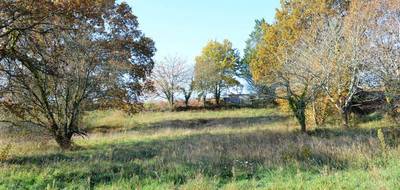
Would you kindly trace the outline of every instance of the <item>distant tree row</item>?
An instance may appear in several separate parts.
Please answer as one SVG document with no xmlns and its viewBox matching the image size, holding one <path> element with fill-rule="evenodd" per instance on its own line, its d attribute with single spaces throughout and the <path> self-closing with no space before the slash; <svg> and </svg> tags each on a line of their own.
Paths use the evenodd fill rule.
<svg viewBox="0 0 400 190">
<path fill-rule="evenodd" d="M 222 43 L 215 41 L 210 41 L 203 49 L 201 55 L 196 57 L 196 63 L 194 67 L 187 64 L 183 59 L 176 56 L 174 57 L 166 57 L 164 60 L 157 63 L 153 75 L 153 79 L 155 86 L 156 95 L 167 100 L 171 108 L 173 108 L 178 94 L 184 97 L 186 107 L 188 107 L 189 101 L 195 91 L 199 98 L 203 100 L 203 104 L 205 104 L 208 95 L 212 95 L 215 102 L 216 106 L 220 106 L 223 93 L 233 87 L 242 85 L 238 82 L 237 68 L 240 62 L 240 59 L 238 51 L 232 47 L 232 43 L 225 39 Z"/>
<path fill-rule="evenodd" d="M 399 122 L 400 110 L 400 9 L 400 3 L 396 0 L 363 0 L 359 1 L 343 0 L 288 0 L 282 2 L 282 6 L 276 13 L 276 19 L 274 23 L 269 24 L 264 20 L 258 20 L 254 29 L 246 43 L 246 47 L 242 59 L 237 51 L 228 40 L 222 42 L 210 41 L 203 49 L 202 53 L 197 57 L 193 73 L 187 72 L 184 68 L 181 60 L 169 60 L 170 72 L 174 71 L 174 75 L 170 75 L 169 85 L 165 85 L 165 80 L 161 83 L 170 90 L 161 90 L 172 106 L 176 96 L 174 92 L 187 92 L 180 91 L 181 87 L 189 87 L 191 95 L 194 89 L 206 103 L 206 96 L 212 95 L 216 105 L 220 105 L 222 94 L 227 92 L 235 86 L 240 86 L 239 79 L 244 79 L 252 92 L 265 98 L 272 98 L 282 106 L 288 108 L 296 118 L 304 133 L 307 128 L 307 124 L 324 125 L 329 116 L 339 116 L 346 127 L 350 125 L 350 113 L 363 105 L 382 107 L 395 122 Z M 164 69 L 165 65 L 161 64 L 160 69 Z M 156 84 L 160 85 L 160 80 L 156 80 Z M 190 95 L 185 98 L 187 103 Z"/>
</svg>

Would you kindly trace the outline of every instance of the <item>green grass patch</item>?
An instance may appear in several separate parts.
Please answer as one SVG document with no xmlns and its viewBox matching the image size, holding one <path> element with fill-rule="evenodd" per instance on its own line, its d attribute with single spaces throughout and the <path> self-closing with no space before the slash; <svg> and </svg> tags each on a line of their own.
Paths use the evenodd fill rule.
<svg viewBox="0 0 400 190">
<path fill-rule="evenodd" d="M 382 120 L 361 124 L 359 128 L 345 129 L 334 127 L 312 129 L 308 135 L 298 133 L 295 121 L 273 109 L 239 109 L 235 110 L 161 113 L 142 113 L 131 117 L 114 111 L 90 113 L 85 122 L 93 128 L 107 124 L 120 128 L 99 133 L 94 130 L 86 139 L 75 139 L 76 143 L 83 148 L 69 152 L 60 152 L 53 141 L 37 144 L 14 140 L 9 151 L 7 159 L 0 163 L 0 189 L 183 189 L 224 189 L 228 190 L 271 189 L 396 189 L 399 185 L 400 177 L 400 150 L 391 127 L 373 126 L 373 122 L 386 123 Z M 382 134 L 379 140 L 377 136 L 377 128 L 381 128 Z M 389 146 L 385 150 L 381 147 L 383 141 Z M 7 140 L 3 139 L 5 145 Z"/>
</svg>

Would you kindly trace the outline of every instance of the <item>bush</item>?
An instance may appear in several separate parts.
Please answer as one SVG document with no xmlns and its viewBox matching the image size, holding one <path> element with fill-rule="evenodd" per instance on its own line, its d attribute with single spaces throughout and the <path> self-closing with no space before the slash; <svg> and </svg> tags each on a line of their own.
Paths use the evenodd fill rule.
<svg viewBox="0 0 400 190">
<path fill-rule="evenodd" d="M 12 147 L 12 145 L 11 144 L 7 144 L 6 146 L 0 149 L 0 162 L 5 161 L 7 159 L 8 159 L 10 152 L 10 151 Z"/>
</svg>

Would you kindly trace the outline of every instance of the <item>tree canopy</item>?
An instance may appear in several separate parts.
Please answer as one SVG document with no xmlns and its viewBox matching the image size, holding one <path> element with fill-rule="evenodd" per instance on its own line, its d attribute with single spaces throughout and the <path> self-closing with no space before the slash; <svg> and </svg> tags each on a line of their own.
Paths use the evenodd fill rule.
<svg viewBox="0 0 400 190">
<path fill-rule="evenodd" d="M 85 135 L 80 127 L 79 122 L 84 111 L 92 108 L 111 107 L 122 108 L 132 112 L 142 93 L 148 87 L 147 78 L 153 68 L 154 42 L 143 35 L 139 29 L 136 16 L 132 14 L 131 8 L 125 3 L 117 4 L 112 0 L 84 1 L 49 1 L 45 0 L 31 1 L 17 1 L 7 0 L 0 2 L 1 19 L 0 34 L 0 78 L 1 108 L 12 114 L 13 118 L 5 121 L 15 125 L 33 125 L 48 130 L 62 148 L 67 149 L 71 148 L 73 135 Z"/>
<path fill-rule="evenodd" d="M 240 84 L 235 77 L 235 69 L 237 66 L 239 60 L 239 56 L 237 51 L 232 47 L 232 43 L 225 39 L 222 43 L 215 41 L 211 41 L 204 47 L 200 56 L 196 57 L 196 62 L 194 75 L 194 79 L 197 89 L 205 96 L 209 93 L 213 94 L 217 105 L 219 105 L 221 96 L 223 91 L 230 87 L 235 86 Z"/>
</svg>

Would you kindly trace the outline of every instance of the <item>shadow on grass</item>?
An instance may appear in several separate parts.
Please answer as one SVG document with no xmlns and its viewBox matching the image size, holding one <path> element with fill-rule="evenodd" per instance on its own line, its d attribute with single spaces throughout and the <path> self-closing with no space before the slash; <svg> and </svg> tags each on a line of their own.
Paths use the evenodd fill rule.
<svg viewBox="0 0 400 190">
<path fill-rule="evenodd" d="M 317 128 L 314 130 L 308 132 L 309 135 L 319 137 L 321 138 L 332 139 L 340 137 L 353 137 L 368 138 L 374 136 L 376 137 L 377 130 L 375 129 L 369 129 L 357 128 L 353 127 L 351 128 Z"/>
<path fill-rule="evenodd" d="M 157 156 L 163 156 L 172 157 L 168 154 L 176 154 L 174 159 L 186 157 L 195 158 L 193 157 L 203 155 L 211 159 L 208 155 L 212 155 L 217 154 L 221 156 L 233 154 L 232 157 L 246 157 L 252 159 L 251 156 L 256 156 L 259 164 L 267 160 L 272 160 L 267 156 L 277 157 L 285 159 L 285 155 L 271 155 L 282 150 L 292 151 L 298 148 L 304 148 L 314 143 L 327 144 L 323 142 L 331 142 L 344 138 L 354 138 L 354 141 L 349 141 L 345 144 L 339 143 L 331 146 L 337 146 L 343 148 L 351 148 L 351 144 L 358 143 L 363 144 L 372 138 L 376 138 L 376 129 L 350 129 L 346 130 L 340 129 L 317 129 L 310 132 L 306 135 L 296 132 L 277 132 L 266 130 L 261 130 L 249 133 L 239 134 L 220 134 L 216 135 L 210 134 L 199 134 L 173 140 L 167 139 L 154 140 L 149 142 L 139 142 L 110 144 L 98 146 L 70 152 L 60 152 L 51 154 L 15 157 L 5 161 L 10 164 L 32 164 L 40 166 L 62 162 L 76 162 L 96 160 L 100 161 L 129 162 L 133 160 L 146 160 L 151 159 Z M 313 150 L 310 147 L 304 154 L 311 154 Z M 315 154 L 316 157 L 324 157 L 324 154 Z M 275 152 L 262 151 L 275 149 Z M 186 154 L 177 154 L 180 151 Z M 191 160 L 183 159 L 183 162 Z"/>
<path fill-rule="evenodd" d="M 281 122 L 287 120 L 288 118 L 287 116 L 275 115 L 269 116 L 247 117 L 238 118 L 234 117 L 216 118 L 208 119 L 202 119 L 180 120 L 168 120 L 147 124 L 137 128 L 132 129 L 130 130 L 137 131 L 151 131 L 165 128 L 176 129 L 201 129 L 215 127 L 240 128 L 247 128 L 256 125 L 271 124 Z"/>
<path fill-rule="evenodd" d="M 352 138 L 363 141 L 367 141 L 369 139 L 373 138 L 377 138 L 378 134 L 378 130 L 381 130 L 384 135 L 384 139 L 386 144 L 392 148 L 397 148 L 400 144 L 400 128 L 398 127 L 380 127 L 368 129 L 369 128 L 361 128 L 354 127 L 350 128 L 338 128 L 334 129 L 330 128 L 318 128 L 308 133 L 309 135 L 327 139 L 333 139 L 342 137 L 347 138 Z M 341 142 L 344 143 L 351 143 L 348 141 L 346 142 Z"/>
<path fill-rule="evenodd" d="M 9 159 L 5 163 L 27 168 L 40 168 L 40 170 L 53 170 L 58 167 L 63 172 L 57 172 L 49 178 L 50 183 L 53 180 L 61 181 L 65 184 L 77 182 L 85 183 L 90 177 L 90 186 L 106 183 L 127 179 L 131 179 L 135 175 L 140 181 L 145 179 L 177 184 L 182 184 L 200 174 L 211 178 L 216 176 L 220 179 L 225 180 L 255 179 L 260 178 L 267 172 L 287 168 L 284 170 L 293 171 L 293 176 L 298 170 L 317 173 L 326 168 L 337 170 L 345 170 L 352 166 L 353 158 L 364 156 L 352 154 L 356 152 L 372 157 L 378 155 L 380 151 L 375 129 L 370 130 L 353 128 L 349 129 L 331 128 L 313 130 L 307 135 L 296 132 L 281 132 L 266 130 L 260 130 L 248 133 L 228 134 L 200 134 L 174 139 L 160 139 L 147 142 L 131 142 L 110 144 L 92 147 L 72 152 L 59 153 L 31 156 L 22 156 Z M 237 119 L 224 118 L 219 120 L 212 120 L 201 124 L 201 120 L 191 121 L 170 121 L 149 127 L 157 130 L 163 126 L 174 126 L 178 128 L 195 128 L 212 126 L 223 123 L 224 126 L 239 127 L 248 122 L 256 123 L 273 122 L 283 118 L 260 117 L 253 121 L 249 118 Z M 187 126 L 189 122 L 194 122 L 194 124 Z M 389 135 L 384 128 L 385 135 Z"/>
<path fill-rule="evenodd" d="M 205 119 L 173 120 L 167 120 L 139 125 L 138 127 L 134 128 L 125 129 L 121 127 L 101 126 L 95 127 L 88 129 L 89 132 L 110 133 L 110 132 L 127 131 L 153 132 L 162 129 L 199 129 L 197 130 L 208 128 L 216 127 L 237 128 L 248 128 L 254 125 L 272 124 L 288 120 L 289 117 L 280 115 L 273 115 L 269 116 L 247 117 L 237 118 L 239 117 L 233 117 L 215 118 Z"/>
</svg>

